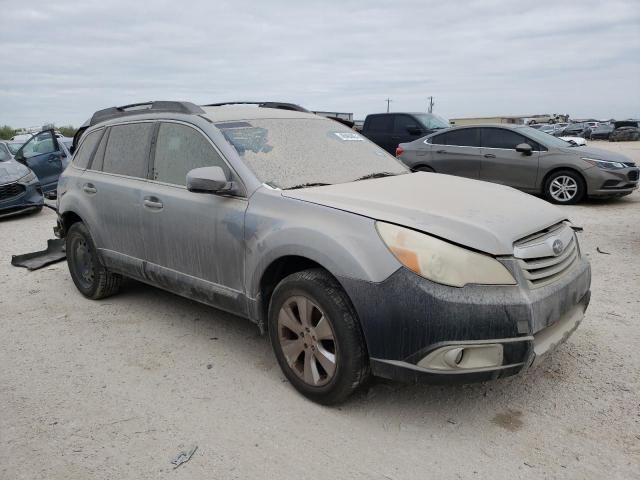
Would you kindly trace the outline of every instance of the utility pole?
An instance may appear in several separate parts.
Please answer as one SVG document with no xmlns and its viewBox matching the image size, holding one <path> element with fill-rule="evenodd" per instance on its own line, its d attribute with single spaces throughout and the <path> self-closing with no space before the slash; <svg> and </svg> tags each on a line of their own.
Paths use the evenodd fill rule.
<svg viewBox="0 0 640 480">
<path fill-rule="evenodd" d="M 389 113 L 390 109 L 390 102 L 392 102 L 392 100 L 388 98 L 386 99 L 387 105 L 387 113 Z"/>
<path fill-rule="evenodd" d="M 428 113 L 433 113 L 433 107 L 434 105 L 433 96 L 429 96 L 428 99 L 429 97 Z"/>
</svg>

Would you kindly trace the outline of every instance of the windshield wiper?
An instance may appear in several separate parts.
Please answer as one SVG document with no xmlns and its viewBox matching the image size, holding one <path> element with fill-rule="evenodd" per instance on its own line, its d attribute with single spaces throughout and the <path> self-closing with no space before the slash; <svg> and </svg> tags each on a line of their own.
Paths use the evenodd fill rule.
<svg viewBox="0 0 640 480">
<path fill-rule="evenodd" d="M 380 178 L 397 175 L 398 174 L 387 172 L 378 172 L 376 173 L 368 174 L 354 180 L 355 181 L 365 180 L 370 179 Z"/>
<path fill-rule="evenodd" d="M 323 186 L 332 185 L 328 183 L 314 182 L 310 182 L 312 183 L 306 183 L 287 188 L 288 190 L 293 189 L 298 189 L 302 188 L 319 186 Z"/>
</svg>

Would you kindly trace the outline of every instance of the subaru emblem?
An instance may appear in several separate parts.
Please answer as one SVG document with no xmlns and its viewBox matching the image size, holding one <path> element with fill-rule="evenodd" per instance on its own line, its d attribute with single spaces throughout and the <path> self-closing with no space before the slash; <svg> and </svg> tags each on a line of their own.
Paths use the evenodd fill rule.
<svg viewBox="0 0 640 480">
<path fill-rule="evenodd" d="M 564 249 L 564 245 L 562 241 L 559 239 L 557 239 L 553 242 L 552 247 L 553 251 L 556 256 L 561 254 Z"/>
</svg>

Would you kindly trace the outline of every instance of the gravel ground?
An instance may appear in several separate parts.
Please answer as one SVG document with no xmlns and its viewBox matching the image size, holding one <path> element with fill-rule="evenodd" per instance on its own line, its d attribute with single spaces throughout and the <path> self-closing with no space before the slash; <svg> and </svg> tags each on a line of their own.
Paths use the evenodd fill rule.
<svg viewBox="0 0 640 480">
<path fill-rule="evenodd" d="M 303 399 L 283 378 L 266 339 L 247 321 L 135 282 L 129 282 L 119 295 L 96 303 L 84 298 L 75 290 L 64 262 L 32 273 L 9 265 L 10 255 L 43 248 L 56 218 L 51 211 L 0 222 L 1 254 L 0 285 L 0 479 L 174 478 L 178 479 L 321 478 L 378 479 L 447 478 L 638 478 L 640 474 L 640 276 L 640 192 L 622 199 L 564 207 L 574 222 L 586 228 L 581 237 L 582 251 L 591 258 L 593 271 L 592 302 L 584 322 L 571 339 L 538 368 L 518 377 L 467 386 L 408 385 L 378 381 L 340 407 L 326 408 Z M 640 143 L 590 143 L 626 152 L 640 163 Z M 194 445 L 199 447 L 191 460 L 174 471 L 170 461 L 177 453 Z"/>
</svg>

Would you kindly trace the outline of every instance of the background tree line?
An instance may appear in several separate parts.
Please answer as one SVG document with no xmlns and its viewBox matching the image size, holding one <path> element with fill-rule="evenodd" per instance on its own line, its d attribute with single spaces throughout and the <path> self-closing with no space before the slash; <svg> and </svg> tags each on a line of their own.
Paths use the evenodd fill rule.
<svg viewBox="0 0 640 480">
<path fill-rule="evenodd" d="M 47 124 L 42 127 L 43 130 L 51 128 L 60 133 L 66 137 L 73 137 L 77 129 L 72 126 L 67 125 L 67 126 L 56 127 L 55 124 Z M 18 130 L 8 125 L 0 126 L 0 140 L 9 140 L 14 136 L 18 134 Z"/>
</svg>

